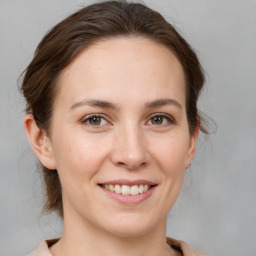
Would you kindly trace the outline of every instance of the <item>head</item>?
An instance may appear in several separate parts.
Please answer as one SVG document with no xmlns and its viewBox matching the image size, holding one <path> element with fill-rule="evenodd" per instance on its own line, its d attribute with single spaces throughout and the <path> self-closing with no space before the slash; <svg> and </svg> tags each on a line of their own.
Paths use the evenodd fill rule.
<svg viewBox="0 0 256 256">
<path fill-rule="evenodd" d="M 37 127 L 46 138 L 51 138 L 53 131 L 52 127 L 54 115 L 54 110 L 58 103 L 58 99 L 63 91 L 61 87 L 70 67 L 72 68 L 90 49 L 99 50 L 103 48 L 113 50 L 113 44 L 122 45 L 125 51 L 125 42 L 130 42 L 128 48 L 136 41 L 136 45 L 148 47 L 162 47 L 172 55 L 177 60 L 177 64 L 181 68 L 184 80 L 184 91 L 185 101 L 184 105 L 189 136 L 194 136 L 200 128 L 203 132 L 206 132 L 202 125 L 200 116 L 197 107 L 197 101 L 204 82 L 203 71 L 196 55 L 189 45 L 177 32 L 174 27 L 167 22 L 160 14 L 139 3 L 129 3 L 125 1 L 105 1 L 107 2 L 97 3 L 84 8 L 73 14 L 58 24 L 46 34 L 38 46 L 33 59 L 26 70 L 22 85 L 22 91 L 27 102 L 26 111 L 33 119 Z M 55 165 L 47 165 L 41 166 L 47 194 L 47 198 L 44 209 L 47 211 L 53 210 L 58 212 L 60 216 L 63 216 L 63 207 L 62 186 L 59 177 L 58 170 L 54 169 Z M 110 46 L 106 42 L 112 42 Z"/>
</svg>

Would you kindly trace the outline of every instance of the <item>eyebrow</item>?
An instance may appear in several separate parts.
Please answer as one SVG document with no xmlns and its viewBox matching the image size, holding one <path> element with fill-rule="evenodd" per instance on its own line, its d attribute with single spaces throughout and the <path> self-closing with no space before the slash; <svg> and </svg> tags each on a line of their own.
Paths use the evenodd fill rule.
<svg viewBox="0 0 256 256">
<path fill-rule="evenodd" d="M 114 109 L 112 110 L 118 109 L 116 108 L 118 107 L 113 104 L 109 102 L 102 100 L 97 100 L 94 99 L 90 100 L 83 100 L 74 104 L 70 107 L 70 110 L 72 110 L 78 107 L 84 106 L 85 105 L 94 107 L 105 108 Z"/>
<path fill-rule="evenodd" d="M 86 99 L 73 104 L 70 108 L 70 110 L 72 110 L 78 107 L 84 106 L 85 105 L 93 107 L 106 108 L 115 110 L 119 109 L 119 107 L 110 102 L 102 100 L 98 100 L 94 99 L 88 100 Z M 148 101 L 145 105 L 146 110 L 147 109 L 164 106 L 167 105 L 173 105 L 179 108 L 180 109 L 182 109 L 182 105 L 177 101 L 173 99 L 167 98 L 162 98 L 164 99 L 159 99 L 149 102 Z"/>
<path fill-rule="evenodd" d="M 146 108 L 152 108 L 159 107 L 167 105 L 173 105 L 179 108 L 180 109 L 182 109 L 182 105 L 177 101 L 173 99 L 167 98 L 163 98 L 165 99 L 158 99 L 151 102 L 147 102 L 145 105 Z"/>
</svg>

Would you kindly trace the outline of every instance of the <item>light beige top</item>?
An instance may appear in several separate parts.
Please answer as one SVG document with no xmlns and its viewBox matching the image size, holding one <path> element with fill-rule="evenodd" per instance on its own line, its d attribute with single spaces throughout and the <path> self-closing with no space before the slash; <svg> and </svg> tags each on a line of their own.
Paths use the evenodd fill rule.
<svg viewBox="0 0 256 256">
<path fill-rule="evenodd" d="M 173 248 L 181 252 L 183 256 L 211 256 L 208 254 L 206 254 L 198 251 L 190 247 L 187 243 L 170 238 L 167 237 L 167 243 Z M 34 251 L 27 255 L 28 256 L 52 256 L 52 255 L 49 250 L 49 247 L 58 241 L 58 239 L 54 239 L 50 240 L 42 241 L 40 244 Z"/>
</svg>

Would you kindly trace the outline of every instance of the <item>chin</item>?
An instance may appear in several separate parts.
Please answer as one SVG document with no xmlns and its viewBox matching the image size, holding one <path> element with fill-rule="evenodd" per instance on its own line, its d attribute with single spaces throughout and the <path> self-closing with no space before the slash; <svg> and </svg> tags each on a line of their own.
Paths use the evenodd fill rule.
<svg viewBox="0 0 256 256">
<path fill-rule="evenodd" d="M 131 237 L 129 238 L 135 237 L 142 236 L 149 233 L 149 232 L 155 228 L 153 227 L 158 225 L 154 225 L 154 221 L 142 216 L 141 217 L 137 216 L 136 217 L 132 216 L 123 216 L 120 218 L 113 218 L 114 222 L 114 223 L 106 228 L 109 232 L 115 236 L 120 238 L 124 237 L 126 238 Z"/>
</svg>

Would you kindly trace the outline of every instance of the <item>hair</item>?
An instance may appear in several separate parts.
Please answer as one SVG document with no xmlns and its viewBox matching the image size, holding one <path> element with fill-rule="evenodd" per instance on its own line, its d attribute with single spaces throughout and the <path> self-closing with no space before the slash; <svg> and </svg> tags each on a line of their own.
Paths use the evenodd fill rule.
<svg viewBox="0 0 256 256">
<path fill-rule="evenodd" d="M 201 116 L 197 108 L 197 102 L 199 95 L 204 83 L 204 73 L 199 61 L 195 53 L 190 46 L 168 22 L 157 12 L 140 3 L 130 3 L 124 0 L 106 1 L 92 4 L 77 11 L 59 23 L 48 32 L 39 44 L 35 52 L 33 59 L 25 71 L 21 89 L 26 101 L 26 113 L 32 113 L 38 128 L 50 135 L 51 120 L 54 100 L 58 91 L 57 86 L 58 77 L 61 73 L 71 62 L 77 56 L 85 49 L 97 41 L 123 36 L 124 37 L 144 37 L 169 48 L 176 56 L 180 62 L 184 71 L 186 82 L 186 109 L 189 131 L 192 135 L 198 125 L 200 129 L 203 133 L 208 133 L 201 120 Z M 43 175 L 47 198 L 43 209 L 46 212 L 54 210 L 63 218 L 63 210 L 61 186 L 57 170 L 51 170 L 41 165 L 41 170 Z"/>
</svg>

